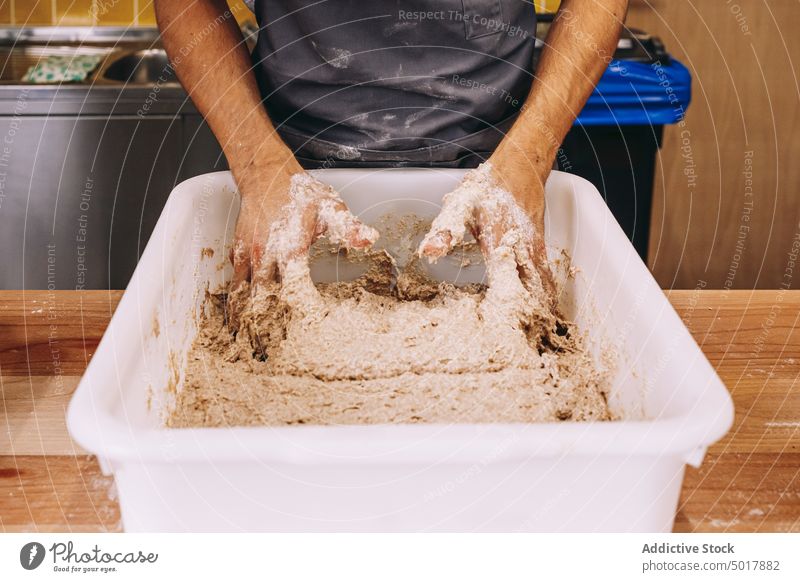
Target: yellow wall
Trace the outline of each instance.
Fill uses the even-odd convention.
[[[544,12],[556,12],[560,4],[560,0],[534,0],[534,4],[536,5],[537,12],[541,13]]]
[[[0,24],[21,26],[28,25],[52,25],[71,26],[80,25],[84,26],[99,25],[135,25],[150,26],[156,24],[152,0],[0,0]],[[238,20],[246,19],[250,15],[249,11],[240,0],[229,0],[233,11]]]

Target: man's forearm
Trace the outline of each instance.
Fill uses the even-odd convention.
[[[264,108],[241,31],[225,0],[155,0],[155,8],[164,46],[180,80],[220,143],[243,194],[251,188],[250,181],[256,182],[254,168],[295,163],[291,153],[276,133]]]
[[[608,64],[614,53],[627,7],[628,0],[564,0],[547,36],[544,49],[537,67],[536,77],[519,118],[497,149],[494,157],[514,166],[521,171],[546,173],[552,165],[557,150]]]

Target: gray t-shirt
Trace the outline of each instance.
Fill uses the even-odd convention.
[[[507,131],[530,88],[536,18],[532,3],[516,0],[334,0],[255,0],[255,13],[261,28],[252,60],[267,110],[285,140],[306,165],[419,165],[474,166],[487,156]]]

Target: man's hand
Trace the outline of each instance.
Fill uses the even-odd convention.
[[[552,275],[548,266],[544,241],[544,177],[533,171],[518,172],[495,166],[491,162],[467,173],[460,185],[444,197],[442,210],[433,223],[430,231],[420,245],[419,254],[433,261],[445,255],[462,242],[467,230],[478,240],[487,262],[491,261],[493,253],[502,247],[513,251],[521,281],[530,291],[543,290],[552,309],[556,307],[556,293]],[[506,175],[518,177],[515,181],[503,180]]]
[[[377,231],[365,225],[350,212],[336,191],[304,171],[295,162],[276,168],[267,164],[256,168],[241,179],[242,203],[236,227],[231,257],[234,267],[233,290],[248,279],[257,284],[278,280],[283,274],[288,263],[307,254],[310,247],[319,237],[327,236],[333,244],[340,244],[347,248],[367,248],[379,237]]]
[[[461,186],[445,197],[442,211],[420,248],[420,254],[434,260],[444,255],[463,239],[465,228],[469,228],[480,242],[486,257],[513,232],[527,232],[525,241],[514,239],[513,248],[522,280],[529,289],[539,284],[550,295],[555,306],[555,287],[547,264],[544,242],[544,184],[551,170],[557,151],[614,53],[629,0],[563,0],[559,12],[550,28],[531,89],[512,128],[489,159],[491,180],[481,178],[484,192],[466,196],[465,191],[473,189],[476,172],[470,172]]]
[[[280,277],[288,262],[305,254],[316,239],[326,234],[333,242],[352,248],[363,248],[377,239],[377,232],[359,222],[349,211],[335,192],[306,173],[277,134],[264,108],[241,31],[225,0],[207,0],[187,3],[183,0],[155,0],[155,7],[164,46],[181,82],[210,126],[222,147],[242,196],[241,208],[236,227],[234,246],[231,255],[235,271],[232,289],[237,290],[244,281],[265,282]],[[196,34],[207,30],[214,30],[198,44]]]

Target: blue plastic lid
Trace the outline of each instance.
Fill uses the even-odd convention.
[[[632,61],[618,60],[612,61],[575,122],[582,126],[615,125],[663,125],[676,123],[682,120],[691,99],[691,76],[687,68],[677,60],[671,58],[668,65],[664,65],[659,62],[651,64]]]

